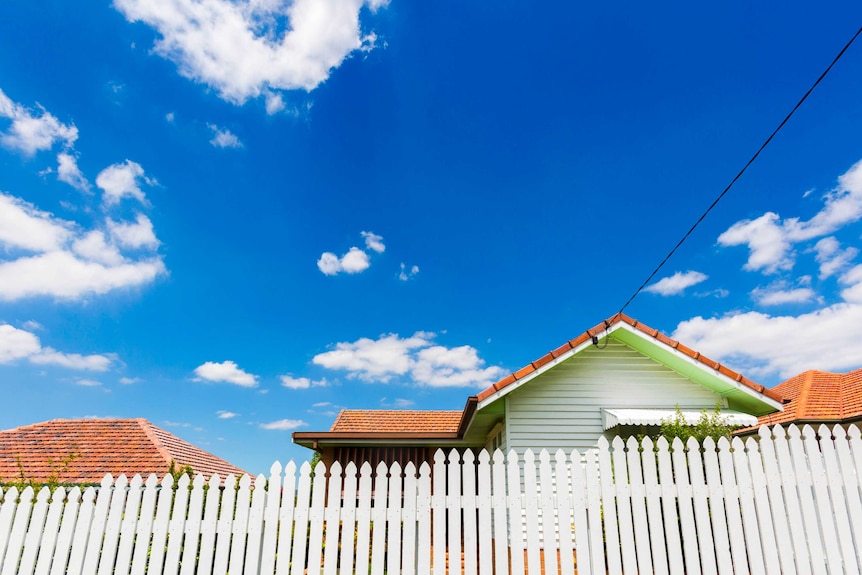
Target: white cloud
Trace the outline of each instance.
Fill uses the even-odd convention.
[[[123,385],[129,385],[137,383],[141,381],[141,379],[139,378],[122,377],[119,379],[119,383]]]
[[[382,335],[376,340],[361,338],[355,342],[345,342],[337,343],[334,350],[319,354],[312,359],[313,363],[329,369],[349,371],[348,377],[370,382],[387,382],[397,376],[409,375],[415,383],[434,387],[461,386],[486,387],[504,375],[506,370],[495,366],[485,367],[476,350],[470,346],[447,348],[433,343],[434,333],[418,332],[411,337],[402,338],[395,334]]]
[[[58,142],[63,142],[66,147],[72,146],[78,136],[78,129],[73,125],[67,125],[62,123],[54,116],[40,106],[38,111],[35,115],[31,110],[11,100],[4,92],[0,89],[0,118],[5,118],[11,120],[11,124],[5,132],[0,132],[0,144],[10,149],[20,151],[30,157],[37,152],[51,149]]]
[[[291,389],[307,389],[311,387],[325,387],[329,385],[325,378],[320,380],[314,380],[304,377],[294,377],[290,375],[282,375],[280,378],[282,386]]]
[[[762,216],[753,220],[741,220],[718,237],[719,244],[726,246],[747,245],[750,251],[749,258],[743,268],[747,270],[772,274],[780,271],[792,269],[795,258],[792,248],[794,244],[830,234],[848,224],[862,219],[862,159],[838,179],[838,185],[824,196],[824,207],[808,221],[802,221],[798,218],[788,218],[782,221],[779,215],[773,212],[768,212]]]
[[[325,402],[319,402],[312,404],[312,407],[317,408],[327,407],[332,405],[331,402],[323,401]]]
[[[31,251],[48,251],[60,249],[73,236],[74,224],[56,219],[49,213],[38,210],[34,205],[12,196],[0,193],[0,243],[8,247],[20,248]]]
[[[139,215],[137,224],[120,225],[107,220],[107,228],[115,227],[111,242],[103,229],[84,231],[75,223],[59,219],[18,198],[0,193],[0,246],[15,255],[10,259],[0,259],[0,300],[13,300],[37,296],[52,296],[65,299],[76,299],[93,294],[102,294],[112,290],[146,284],[167,272],[160,255],[143,254],[137,259],[129,259],[120,252],[118,243],[139,247],[154,248],[158,246],[149,219]],[[36,253],[17,254],[19,250]]]
[[[259,424],[259,428],[267,430],[282,430],[286,431],[296,429],[307,425],[306,421],[291,419],[283,419],[271,422]]]
[[[849,247],[844,250],[840,249],[840,244],[835,237],[829,236],[818,241],[814,247],[816,261],[820,264],[820,279],[825,279],[834,275],[847,267],[856,257],[859,253],[858,249],[853,247]]]
[[[241,148],[243,145],[236,135],[231,132],[227,129],[221,129],[217,126],[209,123],[208,126],[214,133],[214,137],[209,141],[214,147],[223,148]]]
[[[238,415],[240,414],[229,411],[224,410],[220,410],[216,412],[219,419],[229,419],[234,418],[240,416]]]
[[[75,380],[75,384],[82,386],[89,387],[101,387],[102,383],[96,380],[81,378]]]
[[[396,398],[390,401],[386,397],[380,398],[380,403],[381,407],[386,408],[404,409],[415,405],[415,402],[411,400],[402,398]]]
[[[368,255],[363,251],[356,247],[351,247],[349,251],[340,259],[334,254],[330,252],[324,252],[321,256],[317,263],[319,270],[326,275],[335,275],[341,272],[352,274],[359,273],[370,267],[370,263]]]
[[[34,333],[5,324],[0,324],[0,364],[7,363],[24,358],[34,364],[43,365],[53,365],[78,370],[105,371],[115,362],[116,356],[112,354],[97,354],[85,356],[78,354],[71,354],[59,352],[49,347],[42,347],[40,340]]]
[[[107,206],[118,204],[125,197],[134,198],[143,204],[147,203],[146,197],[140,186],[140,179],[149,185],[157,183],[153,179],[146,177],[143,168],[137,163],[128,159],[121,163],[112,165],[100,172],[96,179],[96,185],[104,191],[103,200]]]
[[[165,118],[167,122],[172,123],[175,121],[175,113],[173,112],[169,112],[165,114]]]
[[[68,184],[77,189],[84,192],[91,192],[91,185],[79,168],[77,164],[77,158],[73,155],[67,152],[63,152],[57,155],[58,164],[57,173],[58,180]]]
[[[657,294],[664,296],[678,295],[684,292],[686,288],[696,285],[708,279],[707,275],[697,271],[690,270],[686,272],[677,272],[670,276],[663,278],[657,282],[645,288],[644,291]]]
[[[63,299],[77,299],[92,294],[99,295],[118,289],[138,286],[152,282],[167,271],[160,257],[113,265],[79,259],[73,254],[62,250],[29,257],[22,257],[12,261],[0,263],[0,300],[12,301],[28,297],[51,296]]]
[[[137,213],[135,223],[121,222],[116,222],[112,220],[107,220],[107,227],[112,237],[122,246],[134,249],[145,248],[156,249],[160,244],[155,234],[152,222],[148,217],[140,213]]]
[[[363,36],[360,31],[359,14],[364,5],[374,11],[385,3],[378,0],[298,0],[288,3],[279,1],[175,0],[114,0],[114,5],[130,22],[141,21],[154,28],[162,36],[155,43],[154,52],[176,64],[181,75],[214,88],[223,99],[238,105],[262,94],[270,95],[279,90],[312,90],[327,79],[331,70],[337,67],[353,51],[372,46],[375,38],[373,34]]]
[[[385,246],[383,243],[383,237],[372,232],[361,231],[361,236],[365,239],[366,247],[378,253],[383,253],[385,250]]]
[[[415,265],[412,266],[408,272],[406,265],[402,262],[400,265],[400,272],[397,278],[401,281],[407,281],[419,273],[419,267]]]
[[[281,95],[277,93],[270,92],[266,94],[265,107],[266,111],[268,115],[273,115],[281,111],[285,108],[285,104]]]
[[[766,306],[781,305],[795,303],[805,303],[813,301],[818,298],[815,291],[809,287],[801,287],[785,289],[785,284],[780,283],[764,288],[757,288],[753,290],[751,294],[753,298],[759,305]]]
[[[26,329],[32,331],[41,330],[45,328],[39,323],[33,320],[28,320],[21,325]]]
[[[235,362],[231,361],[219,362],[207,362],[195,368],[194,373],[198,376],[198,380],[204,380],[214,382],[222,382],[235,384],[244,387],[253,388],[258,386],[257,376],[246,372],[239,368]]]

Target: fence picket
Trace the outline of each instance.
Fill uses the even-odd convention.
[[[121,522],[128,492],[128,481],[125,475],[121,474],[109,487],[113,492],[109,504],[109,508],[104,530],[101,555],[98,562],[98,575],[111,575],[114,571],[114,564],[118,547]]]
[[[266,499],[263,520],[263,531],[261,542],[260,573],[270,574],[275,572],[275,560],[277,549],[278,525],[278,517],[281,500],[282,485],[281,474],[282,468],[280,463],[276,460],[270,468],[270,475],[266,487]],[[256,482],[255,487],[260,485]]]
[[[646,505],[645,492],[641,463],[640,445],[634,437],[630,437],[626,443],[626,456],[628,465],[629,481],[631,488],[631,502],[635,539],[635,552],[640,573],[648,574],[653,572]]]
[[[70,572],[67,568],[69,564],[69,560],[71,549],[71,545],[78,519],[80,506],[82,495],[80,488],[75,486],[68,493],[66,498],[67,502],[64,508],[55,551],[51,564],[51,575],[61,575]]]
[[[493,491],[492,500],[493,511],[494,557],[493,571],[500,574],[508,572],[509,566],[509,559],[508,552],[510,547],[507,529],[509,521],[507,514],[506,468],[504,454],[498,449],[493,452],[491,471],[491,478]]]
[[[374,490],[373,503],[371,512],[372,520],[371,559],[371,574],[382,574],[384,570],[384,558],[386,535],[386,514],[388,483],[388,471],[386,465],[381,460],[376,469],[374,479]]]
[[[244,573],[258,573],[261,555],[262,545],[262,536],[264,517],[264,508],[267,496],[266,487],[266,477],[260,473],[254,480],[251,505],[249,510],[246,540],[246,549],[244,561]]]
[[[143,575],[146,570],[153,524],[155,517],[156,501],[158,485],[158,477],[152,473],[146,480],[144,491],[141,498],[140,518],[136,526],[136,532],[130,572],[131,575]]]
[[[841,572],[842,568],[841,556],[835,524],[835,515],[840,505],[836,505],[834,509],[830,509],[828,481],[824,467],[820,444],[817,439],[815,430],[809,425],[804,425],[803,430],[803,444],[808,462],[808,468],[811,474],[811,480],[820,521],[820,527],[819,531],[822,535],[829,571],[835,573]],[[831,432],[828,436],[831,442]]]
[[[183,547],[181,559],[181,575],[194,575],[197,564],[197,559],[200,554],[201,531],[204,508],[204,490],[205,480],[203,475],[199,474],[193,479],[188,508],[188,514],[183,535]]]
[[[296,464],[291,460],[286,467],[282,484],[282,492],[278,518],[280,525],[277,542],[276,575],[288,575],[290,568],[290,563],[292,551],[292,539],[294,524],[294,518],[296,486]]]
[[[326,468],[322,461],[314,467],[314,476],[312,484],[312,491],[311,504],[308,509],[309,529],[306,570],[307,575],[316,575],[320,573],[322,556],[324,515],[326,500]],[[337,537],[335,542],[337,546]]]
[[[51,494],[50,490],[46,485],[37,493],[36,502],[31,513],[29,524],[23,545],[23,549],[17,573],[19,575],[27,575],[32,574],[35,567],[36,558],[40,541],[43,535],[48,508],[48,500]]]
[[[674,477],[670,459],[669,446],[666,438],[662,436],[657,439],[655,446],[658,471],[657,486],[661,499],[662,517],[667,545],[666,559],[669,573],[673,575],[681,575],[685,572],[681,545],[680,522],[678,516],[678,485]],[[699,568],[693,571],[698,572]]]
[[[9,537],[11,533],[12,523],[17,505],[18,490],[15,486],[6,488],[5,495],[0,487],[0,496],[2,496],[2,506],[0,506],[0,566],[2,566],[8,544]]]
[[[250,487],[251,479],[248,475],[244,474],[239,481],[239,488],[237,492],[234,517],[231,527],[231,538],[229,559],[228,563],[229,567],[229,573],[242,573],[243,569],[247,539],[248,522],[251,499]]]
[[[574,575],[574,564],[575,560],[574,553],[571,485],[567,457],[561,448],[555,452],[554,473],[556,492],[556,500],[557,530],[560,554],[560,575]]]
[[[403,490],[401,465],[395,461],[389,469],[388,500],[386,510],[386,566],[386,573],[401,573],[401,547],[402,541],[401,534],[401,511]]]
[[[324,540],[326,543],[324,555],[324,575],[335,575],[338,567],[339,533],[340,523],[339,510],[343,505],[341,501],[342,485],[342,469],[340,463],[335,462],[330,466],[325,515],[325,536]],[[255,571],[249,565],[249,571]],[[342,542],[343,546],[348,543]]]
[[[2,563],[1,575],[16,575],[25,537],[27,531],[30,518],[30,512],[33,505],[34,491],[32,487],[28,486],[20,494],[20,500],[15,511],[15,516],[11,526],[11,531],[8,541],[5,556]]]
[[[590,539],[590,534],[587,511],[586,484],[585,471],[581,463],[581,456],[578,450],[573,450],[570,455],[572,500],[572,511],[578,575],[590,575],[592,571],[591,550],[589,543]]]
[[[667,575],[668,571],[667,556],[672,552],[666,541],[662,513],[662,495],[661,487],[658,482],[657,461],[654,442],[648,437],[644,437],[641,444],[641,461],[644,480],[644,489],[654,573],[658,575]],[[678,546],[675,551],[676,555],[681,555]],[[672,486],[672,481],[668,483]]]
[[[96,490],[92,487],[88,487],[84,492],[78,510],[78,515],[77,520],[74,524],[74,532],[72,536],[69,556],[68,565],[65,569],[60,568],[55,572],[52,568],[52,573],[60,574],[65,573],[69,575],[81,575],[82,568],[94,509],[94,501],[96,497]]]
[[[725,437],[721,437],[715,445],[718,452],[717,457],[719,465],[719,473],[724,495],[724,506],[728,536],[734,569],[740,573],[752,572],[753,566],[749,564],[741,512],[741,504],[739,496],[739,487],[733,462],[733,456],[730,443]],[[712,438],[707,438],[704,443],[709,443]]]
[[[186,516],[189,497],[189,486],[191,481],[188,474],[182,474],[177,482],[170,522],[168,528],[167,549],[165,555],[163,571],[164,575],[175,575],[179,569],[180,554],[183,544],[183,536],[185,529]]]
[[[734,565],[732,556],[727,523],[725,496],[715,442],[710,438],[706,438],[701,447],[694,438],[690,438],[688,442],[690,462],[696,461],[690,465],[692,475],[692,483],[695,484],[694,474],[703,473],[696,479],[705,481],[708,498],[708,508],[706,512],[711,524],[713,537],[711,542],[715,549],[717,567],[719,574],[734,573]],[[702,467],[697,463],[702,455]]]
[[[290,575],[303,575],[307,566],[306,559],[309,515],[309,504],[311,496],[311,465],[305,461],[299,469],[299,477],[294,514],[292,555]]]
[[[787,428],[788,438],[788,446],[792,461],[792,468],[791,473],[795,475],[801,511],[801,519],[796,529],[800,531],[803,546],[807,546],[813,573],[818,574],[827,572],[825,556],[823,550],[815,503],[813,497],[812,482],[809,463],[802,440],[802,431],[796,426],[792,425]]]
[[[763,560],[767,574],[781,574],[780,559],[778,555],[778,546],[775,538],[774,525],[764,471],[758,441],[750,436],[745,442],[745,447],[748,458],[748,467],[750,474],[751,488],[753,492],[754,504],[756,509],[760,538],[758,542],[763,553]]]
[[[426,461],[420,465],[417,486],[417,542],[416,575],[430,575],[431,563],[431,467]]]
[[[366,461],[360,468],[359,491],[357,506],[357,527],[355,572],[361,574],[368,573],[370,553],[371,506],[372,496],[372,466]]]
[[[521,472],[517,453],[513,450],[508,453],[506,470],[507,478],[507,488],[509,527],[510,566],[509,573],[513,575],[524,575],[524,543],[523,507],[521,497]]]
[[[542,548],[544,559],[544,571],[557,574],[557,548],[557,523],[556,519],[555,490],[549,452],[543,448],[539,455],[539,483],[540,505],[542,524]]]
[[[221,495],[221,482],[218,474],[213,474],[210,478],[205,498],[203,517],[200,527],[200,555],[197,564],[197,575],[211,575],[215,553],[215,545],[218,522],[218,513]]]
[[[854,471],[854,465],[849,447],[849,439],[842,425],[835,425],[832,432],[835,437],[836,454],[841,474],[848,511],[848,519],[850,523],[850,531],[853,536],[852,544],[856,551],[856,559],[857,571],[862,561],[862,514],[862,499],[860,501],[859,480]]]
[[[461,500],[462,492],[460,454],[454,447],[448,454],[447,461],[446,504],[447,510],[446,514],[447,520],[447,550],[449,567],[450,571],[456,570],[460,572],[461,566],[461,536],[462,532],[461,513]]]
[[[226,575],[229,562],[232,525],[235,509],[237,481],[233,474],[229,474],[225,477],[218,508],[219,512],[215,532],[215,546],[213,564],[213,575]]]
[[[677,489],[678,507],[680,516],[679,527],[682,539],[684,559],[684,572],[693,575],[700,575],[704,573],[708,575],[716,575],[714,551],[710,545],[704,545],[702,564],[698,548],[698,539],[710,539],[711,532],[704,533],[703,528],[710,529],[708,518],[704,521],[697,523],[695,513],[695,501],[696,491],[689,473],[689,463],[686,457],[686,448],[682,441],[677,436],[672,443],[671,461]],[[702,500],[701,507],[706,507],[705,489],[701,481],[698,487],[699,491],[698,498]],[[698,466],[700,461],[698,457]]]
[[[357,469],[355,463],[351,462],[344,468],[343,493],[343,500],[341,512],[342,534],[342,543],[340,553],[340,572],[345,573],[353,573],[356,525],[357,481]]]
[[[114,571],[114,575],[127,575],[131,566],[132,553],[142,495],[143,478],[139,475],[135,475],[130,482],[120,529],[120,536]]]
[[[759,446],[763,471],[762,481],[767,493],[771,511],[772,525],[772,530],[781,571],[785,573],[792,573],[797,571],[794,559],[794,547],[788,524],[789,518],[793,515],[791,508],[796,501],[795,485],[784,486],[786,480],[779,471],[776,448],[777,438],[773,438],[773,433],[768,426],[762,426],[758,431],[760,442]],[[775,430],[783,435],[783,430],[779,425]],[[759,493],[758,498],[764,496]]]
[[[856,557],[847,510],[850,504],[845,497],[843,486],[842,476],[839,470],[835,442],[839,441],[837,432],[834,440],[833,433],[826,425],[820,425],[818,431],[820,452],[828,486],[829,496],[833,509],[833,515],[844,568],[846,572],[854,573],[859,571],[859,567]],[[836,425],[836,431],[841,427]]]
[[[462,572],[466,575],[477,575],[477,555],[478,551],[477,538],[477,512],[476,489],[476,462],[472,450],[467,449],[462,456],[462,464],[460,468],[461,475],[462,495],[461,499],[462,515],[463,567]]]
[[[54,490],[51,500],[46,520],[44,526],[44,535],[39,542],[39,546],[37,559],[34,571],[34,575],[48,575],[53,557],[55,553],[57,542],[61,528],[60,524],[62,513],[64,509],[64,500],[66,496],[66,491],[64,487],[59,487]]]
[[[625,444],[618,435],[612,440],[613,454],[612,458],[619,531],[623,573],[637,573],[638,569],[637,558],[635,552],[634,527],[631,503],[631,488],[628,478],[628,467]]]
[[[757,517],[754,504],[754,493],[751,483],[749,467],[744,445],[741,439],[735,436],[729,446],[732,451],[729,455],[735,475],[743,530],[741,535],[745,537],[743,542],[748,558],[749,569],[756,573],[765,573],[765,568]]]
[[[404,469],[404,483],[403,498],[404,502],[403,513],[403,553],[401,567],[403,575],[416,575],[416,559],[417,543],[416,539],[417,525],[417,481],[415,464],[411,461],[407,463]]]
[[[527,449],[524,454],[523,476],[524,482],[523,492],[524,498],[526,555],[527,559],[527,569],[529,573],[539,573],[541,560],[540,549],[542,543],[539,522],[540,508],[537,482],[536,478],[537,468],[535,462],[535,455],[531,449]]]
[[[602,436],[598,441],[598,454],[599,476],[601,483],[601,496],[605,530],[607,570],[610,575],[622,575],[622,566],[620,550],[620,537],[616,505],[616,492],[613,477],[613,469],[610,456],[610,446],[606,437]],[[558,476],[561,471],[557,470]]]
[[[478,569],[480,575],[493,575],[493,540],[492,531],[493,527],[492,510],[492,496],[490,456],[487,450],[483,450],[479,453],[477,469],[477,496],[478,518]]]
[[[434,454],[432,472],[433,476],[431,501],[432,517],[432,565],[434,575],[445,575],[446,551],[446,473],[445,456],[442,449],[438,449]]]

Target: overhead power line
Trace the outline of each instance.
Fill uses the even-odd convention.
[[[862,32],[861,26],[834,58],[828,66],[768,137],[743,167],[670,251],[661,262],[619,310],[618,314],[622,314],[631,303],[644,289],[705,218],[722,199],[784,126],[818,85],[826,76]]]

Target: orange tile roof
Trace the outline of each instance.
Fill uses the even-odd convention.
[[[8,482],[18,477],[22,468],[26,478],[45,483],[53,472],[62,470],[61,462],[71,454],[78,454],[58,477],[59,482],[77,484],[98,484],[107,472],[115,476],[123,474],[130,478],[136,474],[146,477],[152,473],[162,476],[167,472],[171,459],[179,466],[190,465],[194,472],[208,477],[217,472],[222,478],[229,474],[242,475],[245,471],[177,437],[142,418],[133,419],[79,420],[57,419],[41,423],[0,431],[0,478]]]
[[[342,410],[331,428],[329,432],[364,433],[457,433],[463,414],[462,410]]]
[[[538,370],[543,365],[588,341],[594,336],[600,337],[602,333],[618,323],[624,323],[701,363],[711,369],[716,370],[728,377],[776,401],[783,401],[780,393],[758,384],[738,373],[666,336],[658,331],[638,321],[623,314],[616,315],[590,329],[559,347],[497,382],[478,394],[478,400],[482,401],[495,393]]]
[[[773,390],[790,400],[784,407],[784,411],[762,416],[758,419],[759,425],[771,425],[798,421],[823,422],[837,422],[862,417],[862,368],[848,373],[834,373],[812,370],[801,373],[774,387]]]

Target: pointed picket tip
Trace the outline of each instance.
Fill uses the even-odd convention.
[[[539,454],[539,460],[541,464],[549,464],[551,459],[550,453],[546,449],[542,449]]]
[[[32,486],[28,486],[21,492],[20,497],[22,501],[32,501],[34,497],[34,490]]]
[[[136,489],[140,489],[141,485],[143,485],[143,479],[140,474],[135,474],[129,484],[130,488]]]
[[[220,486],[220,478],[218,474],[214,473],[210,478],[208,482],[209,488],[212,489],[218,489]]]
[[[535,461],[535,457],[534,453],[532,449],[528,449],[524,452],[523,456],[524,462],[527,464],[533,464]]]
[[[384,461],[380,461],[375,468],[375,472],[378,477],[384,477],[388,475],[388,468]]]
[[[401,477],[402,473],[402,469],[400,463],[396,461],[392,463],[389,469],[390,477]]]
[[[608,450],[610,445],[608,439],[604,436],[600,436],[598,439],[597,444],[598,448],[604,450]]]
[[[730,441],[730,445],[733,450],[738,450],[736,449],[744,450],[745,446],[741,438],[735,435]],[[726,439],[727,438],[721,438]]]
[[[326,476],[327,471],[327,467],[322,460],[318,461],[316,465],[314,466],[314,470],[315,476],[319,475]]]
[[[626,449],[629,451],[638,451],[640,448],[640,444],[634,436],[629,436],[626,441]]]
[[[802,433],[798,426],[794,424],[790,424],[787,429],[787,434],[789,438],[793,439],[797,439],[801,437]]]
[[[821,424],[817,429],[818,436],[822,439],[826,438],[833,439],[833,434],[831,429],[825,424]]]
[[[239,480],[239,487],[242,489],[247,489],[249,488],[251,483],[251,479],[249,475],[247,474],[243,474],[241,478]]]
[[[419,470],[419,476],[422,477],[426,477],[430,476],[431,471],[431,467],[428,462],[424,462],[420,465]]]
[[[91,486],[86,489],[83,494],[82,499],[82,503],[91,503],[95,499],[96,495],[96,490]]]
[[[309,462],[305,461],[300,467],[300,475],[310,475],[311,471],[311,466]]]
[[[460,463],[461,458],[460,454],[456,448],[453,448],[449,451],[447,459],[448,463],[454,464],[456,465]]]
[[[332,478],[332,476],[338,476],[342,475],[342,466],[340,462],[336,461],[330,465],[329,470],[329,474]]]
[[[614,451],[622,451],[625,449],[625,445],[623,439],[618,435],[613,438],[612,443],[611,442]],[[602,437],[600,440],[604,438]]]
[[[701,443],[702,447],[704,451],[714,451],[717,449],[717,445],[715,441],[712,437],[706,437]]]
[[[485,464],[489,464],[491,459],[491,455],[490,454],[487,450],[484,449],[480,451],[478,459],[480,463]]]
[[[181,476],[177,482],[177,488],[180,489],[188,489],[189,484],[191,480],[187,474],[186,474],[181,475]]]
[[[757,453],[760,451],[759,446],[759,441],[752,436],[749,436],[744,442],[745,450],[751,453]]]
[[[60,502],[65,500],[67,495],[65,487],[60,486],[55,489],[52,495],[51,499],[52,503]],[[0,490],[0,495],[2,495],[2,490]]]
[[[731,445],[726,437],[720,437],[717,443],[717,448],[721,451],[726,451],[731,449]],[[709,440],[712,438],[707,438],[705,439]]]
[[[202,489],[205,483],[205,479],[203,475],[202,474],[198,474],[194,479],[193,481],[193,485],[194,489]]]
[[[671,446],[674,452],[678,450],[682,452],[686,451],[686,447],[682,440],[678,437],[674,437],[673,442],[672,440]]]
[[[652,451],[654,446],[652,439],[648,436],[644,436],[641,442],[641,447],[644,452]]]
[[[763,425],[758,428],[757,433],[761,440],[770,440],[774,437],[773,433],[775,428],[771,428],[767,425]],[[777,428],[778,426],[774,426]]]
[[[282,470],[282,466],[278,460],[277,460],[271,465],[270,470],[270,476],[275,476],[280,475]]]
[[[554,453],[554,460],[556,464],[561,465],[567,462],[567,457],[563,449],[557,449]]]
[[[436,465],[443,465],[445,462],[446,457],[442,449],[438,449],[435,453],[433,458]]]
[[[862,436],[862,432],[856,424],[852,424],[847,430],[847,433],[851,438],[856,439],[860,438]]]
[[[471,449],[466,449],[462,456],[462,460],[465,465],[471,464],[475,464],[475,455]]]
[[[501,465],[503,464],[505,460],[505,456],[502,451],[503,450],[497,449],[494,452],[493,457],[493,461],[495,465]]]
[[[816,437],[816,434],[813,428],[810,424],[805,424],[802,429],[802,433],[803,439],[807,439]]]
[[[39,491],[36,497],[36,501],[42,502],[47,501],[51,496],[51,489],[47,486],[43,486]]]
[[[284,469],[284,472],[285,476],[295,476],[297,467],[296,468],[296,463],[292,460],[291,460]]]
[[[661,452],[668,451],[669,445],[668,440],[664,436],[660,436],[655,444],[657,449]]]
[[[408,477],[412,477],[416,475],[416,466],[414,462],[410,461],[405,465],[404,470],[404,475]]]
[[[113,479],[111,475],[112,474],[105,474],[105,475],[102,479],[100,484],[102,488],[109,488],[111,487],[113,483]]]
[[[369,461],[364,461],[360,468],[360,475],[364,477],[370,476],[372,474],[373,470],[371,465]]]
[[[163,488],[170,488],[174,485],[174,480],[171,474],[165,474],[161,482]]]
[[[344,474],[349,477],[352,477],[356,475],[357,471],[357,467],[355,463],[356,462],[350,461],[347,465],[344,470]]]
[[[582,460],[582,456],[581,452],[577,449],[573,449],[570,454],[569,457],[570,461],[574,464],[576,464],[580,465],[580,464]]]
[[[79,501],[81,499],[82,493],[80,486],[74,486],[67,494],[67,502]]]
[[[128,480],[125,474],[120,474],[117,478],[114,484],[115,489],[116,488],[123,488],[128,484]]]
[[[6,491],[6,495],[4,501],[8,502],[10,501],[14,501],[18,499],[18,491],[17,487],[13,486]]]
[[[842,425],[838,424],[833,426],[832,434],[835,440],[846,440],[847,436],[847,432]]]
[[[514,450],[510,450],[507,456],[507,460],[509,464],[509,465],[513,465],[517,466],[519,463],[519,457],[517,452],[513,449]]]
[[[699,453],[702,446],[704,450],[708,448],[705,441],[703,446],[693,437],[689,437],[686,441],[686,448],[688,452],[693,453]],[[714,444],[711,446],[714,451]],[[680,438],[675,438],[678,440]]]

